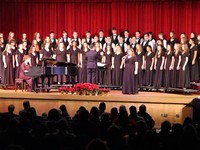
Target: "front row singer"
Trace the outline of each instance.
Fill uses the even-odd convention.
[[[27,91],[31,92],[32,90],[32,78],[28,76],[25,75],[25,73],[29,71],[31,63],[31,59],[30,56],[26,55],[24,55],[23,59],[23,63],[21,64],[19,78],[25,80],[27,83],[28,84]]]
[[[138,84],[137,80],[138,68],[138,61],[133,49],[131,49],[127,51],[127,55],[122,58],[122,62],[120,68],[122,69],[124,66],[123,82],[122,89],[122,93],[125,94],[137,94],[138,92]]]

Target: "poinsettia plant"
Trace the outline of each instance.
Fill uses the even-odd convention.
[[[73,87],[61,87],[59,88],[59,92],[64,93],[62,92],[69,93],[76,93],[80,95],[98,95],[106,94],[111,91],[109,90],[111,89],[105,88],[98,88],[100,87],[96,84],[86,83],[78,83]]]

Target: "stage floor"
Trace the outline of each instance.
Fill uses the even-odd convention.
[[[192,109],[191,104],[193,99],[200,95],[194,94],[187,95],[181,94],[177,94],[157,92],[146,92],[142,91],[135,95],[123,95],[120,91],[116,90],[112,90],[108,96],[82,96],[78,95],[62,94],[58,92],[41,93],[27,92],[23,92],[19,89],[16,93],[14,90],[6,90],[0,89],[0,112],[4,112],[7,111],[7,106],[10,104],[14,104],[16,108],[15,113],[18,113],[22,108],[22,103],[24,100],[28,100],[31,102],[31,106],[35,107],[39,116],[43,113],[47,113],[51,108],[59,108],[60,104],[65,104],[71,116],[73,116],[78,108],[83,105],[89,110],[90,110],[92,106],[98,106],[100,102],[106,102],[107,106],[106,111],[109,112],[112,107],[117,107],[118,109],[120,105],[125,105],[128,109],[131,105],[135,105],[138,108],[141,104],[145,104],[147,107],[147,111],[152,115],[156,122],[156,127],[159,127],[161,122],[164,120],[169,120],[173,123],[182,123],[185,117],[189,116],[192,117]]]

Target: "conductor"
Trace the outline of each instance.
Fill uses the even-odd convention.
[[[96,77],[97,65],[98,55],[96,51],[95,52],[95,48],[92,44],[90,47],[90,50],[86,53],[86,57],[85,58],[87,62],[87,81],[88,83],[92,83],[92,84],[96,83]]]

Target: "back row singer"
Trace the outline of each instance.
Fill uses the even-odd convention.
[[[78,36],[77,31],[73,32],[73,37],[69,38],[66,31],[63,31],[62,37],[58,39],[55,38],[54,32],[50,32],[50,35],[46,37],[44,41],[41,40],[40,33],[35,33],[32,43],[27,39],[27,35],[24,33],[21,40],[17,41],[15,40],[13,31],[9,33],[8,40],[4,41],[3,34],[0,34],[0,52],[2,56],[0,61],[1,83],[7,85],[14,85],[14,79],[19,77],[24,55],[29,55],[30,59],[29,66],[36,66],[40,60],[45,59],[52,58],[59,62],[68,62],[76,64],[79,68],[79,75],[76,81],[82,82],[101,83],[101,78],[103,78],[103,85],[109,85],[122,86],[122,90],[124,94],[133,94],[137,93],[137,89],[142,86],[152,86],[156,89],[163,87],[186,88],[190,88],[190,82],[195,82],[199,81],[199,46],[200,36],[196,37],[196,33],[191,33],[190,39],[188,40],[187,35],[183,33],[180,37],[180,42],[176,37],[175,32],[170,32],[170,38],[168,41],[164,39],[164,33],[159,33],[157,42],[152,36],[152,32],[145,33],[142,38],[140,31],[136,31],[134,36],[130,37],[128,30],[125,30],[123,36],[118,35],[116,28],[112,28],[112,36],[104,37],[104,33],[101,29],[98,36],[96,35],[92,39],[90,31],[86,31],[86,37],[81,40]],[[53,82],[60,84],[66,84],[70,82],[70,79],[63,74],[53,78]],[[97,62],[104,63],[107,67],[102,77],[101,74],[99,70],[97,70]]]

